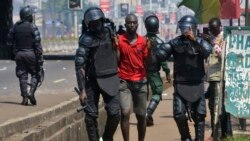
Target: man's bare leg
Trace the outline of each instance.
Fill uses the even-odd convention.
[[[138,136],[138,141],[144,141],[146,130],[146,116],[145,115],[141,116],[143,115],[136,115],[137,120],[137,124]]]

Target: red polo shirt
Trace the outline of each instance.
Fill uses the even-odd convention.
[[[146,71],[144,65],[144,60],[148,54],[147,44],[146,40],[143,36],[137,35],[137,40],[135,43],[131,44],[129,42],[127,38],[126,34],[124,34],[119,36],[119,46],[118,48],[120,52],[120,61],[118,67],[119,77],[122,79],[132,81],[136,81],[144,79],[146,76]]]

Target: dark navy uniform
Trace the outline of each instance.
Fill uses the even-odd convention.
[[[204,59],[206,59],[212,51],[211,45],[200,37],[195,37],[194,41],[188,39],[185,35],[186,32],[184,28],[187,28],[187,30],[192,30],[194,34],[196,31],[196,24],[195,20],[193,16],[185,16],[179,21],[178,25],[182,32],[182,35],[177,37],[169,42],[163,46],[161,46],[157,53],[158,60],[165,60],[171,56],[169,55],[173,55],[174,61],[174,89],[173,110],[174,118],[178,127],[181,137],[181,141],[188,141],[192,140],[190,134],[186,114],[187,112],[190,120],[193,119],[195,123],[195,132],[196,136],[195,141],[204,141],[204,134],[206,110],[204,92],[204,82],[205,76],[204,63]]]
[[[119,123],[120,119],[120,102],[118,93],[119,85],[119,80],[117,72],[117,58],[116,54],[111,37],[111,32],[110,28],[104,27],[104,15],[100,9],[94,7],[86,11],[84,17],[85,23],[88,27],[88,29],[81,37],[79,41],[79,46],[76,52],[75,61],[75,65],[78,87],[81,92],[85,91],[87,96],[84,104],[90,105],[86,108],[84,110],[86,114],[85,119],[86,127],[89,137],[89,141],[99,141],[98,126],[97,120],[98,116],[98,108],[100,93],[102,96],[105,104],[105,108],[107,112],[107,119],[105,128],[104,133],[102,137],[104,141],[113,141],[113,136]],[[90,21],[94,21],[95,28],[90,25]],[[97,23],[102,21],[101,25]]]
[[[21,9],[20,14],[21,20],[16,23],[10,31],[8,37],[8,45],[12,50],[15,57],[16,65],[16,75],[19,79],[20,85],[21,95],[23,98],[23,100],[21,104],[26,105],[28,104],[28,99],[30,99],[31,104],[36,105],[36,101],[34,95],[35,92],[37,87],[39,74],[38,76],[39,69],[38,71],[39,62],[38,60],[42,58],[42,54],[43,52],[41,44],[41,40],[39,31],[35,24],[32,23],[32,12],[31,8],[28,6]],[[28,74],[31,74],[31,81],[30,83],[31,85],[29,93],[27,87],[28,81]]]

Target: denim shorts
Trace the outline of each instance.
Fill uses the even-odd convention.
[[[129,113],[124,113],[122,114],[126,114],[130,113],[131,106],[133,100],[133,109],[134,113],[138,115],[142,115],[142,116],[146,114],[147,96],[147,83],[145,80],[136,82],[131,81],[121,80],[120,83],[120,89],[119,87],[120,96],[121,108],[123,112],[127,112]]]

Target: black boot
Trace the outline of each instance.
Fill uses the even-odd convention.
[[[23,99],[22,100],[21,105],[28,105],[28,100],[27,96],[22,96]]]
[[[90,141],[99,141],[99,138],[98,125],[96,118],[97,117],[94,117],[86,115],[85,120],[86,128],[89,140]]]
[[[157,107],[159,102],[153,99],[152,99],[149,104],[147,108],[146,118],[147,126],[153,126],[154,125],[153,118],[152,116],[154,112]]]
[[[197,122],[199,123],[195,123],[195,134],[196,136],[195,141],[204,141],[205,126],[205,122]]]
[[[179,132],[181,136],[181,141],[192,141],[188,125],[187,118],[183,116],[181,117],[176,117],[174,118],[176,122]]]
[[[103,135],[103,141],[113,141],[113,136],[116,130],[120,120],[120,117],[110,117],[110,115],[107,119],[106,125],[105,128]]]
[[[152,116],[147,115],[146,118],[146,122],[147,126],[153,126],[154,125],[153,118]]]
[[[31,87],[29,93],[28,98],[30,101],[32,105],[37,105],[36,98],[35,100],[35,95],[36,87],[32,86]]]

